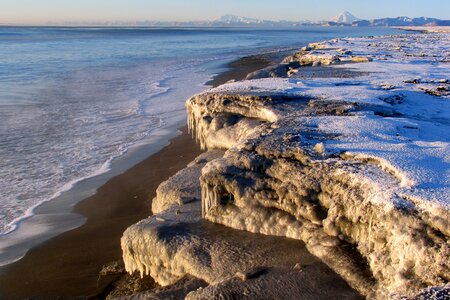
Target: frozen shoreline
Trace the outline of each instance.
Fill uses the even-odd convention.
[[[32,242],[32,244],[38,244],[38,241],[44,240],[44,236],[49,237],[64,231],[64,229],[60,229],[48,235],[43,233],[43,231],[51,231],[48,226],[52,224],[53,228],[57,225],[50,219],[54,218],[56,219],[62,217],[57,215],[61,213],[67,222],[65,228],[70,229],[77,226],[83,222],[83,218],[70,213],[70,209],[74,203],[86,197],[93,194],[96,191],[94,186],[99,186],[106,181],[108,174],[114,177],[114,171],[107,171],[107,173],[99,176],[91,177],[92,172],[88,179],[81,179],[77,176],[73,177],[78,179],[67,184],[54,195],[56,195],[63,191],[63,194],[56,198],[52,197],[52,199],[44,204],[41,203],[33,206],[33,208],[28,209],[27,216],[18,217],[15,223],[21,223],[22,229],[25,227],[32,228],[28,225],[34,224],[39,225],[41,236],[35,238],[36,242]],[[19,230],[0,236],[0,248],[2,248],[4,253],[10,251],[5,248],[9,247],[14,239],[22,238],[32,236],[31,232],[26,233],[20,229]],[[175,84],[171,84],[171,90],[173,90],[175,86],[185,90],[182,86],[184,85],[176,83],[176,78],[169,77],[158,83],[153,83],[151,87],[157,87],[159,92],[165,93],[166,86],[160,86],[167,84],[167,80],[174,80]],[[21,203],[21,207],[16,207],[13,202],[10,201],[6,203],[5,211],[9,209],[10,212],[14,212],[13,217],[8,216],[7,220],[11,220],[20,213],[22,208],[29,207],[27,202]],[[117,164],[113,162],[112,170],[117,165],[122,165],[122,161],[127,160],[126,157],[130,157],[131,162],[128,167],[137,162],[133,162],[132,156],[134,156],[136,152],[132,149],[127,153],[125,154],[124,158],[119,158]],[[0,255],[2,261],[12,261],[22,256],[25,250],[29,246],[24,246],[23,249],[17,252],[22,254],[16,254],[14,259],[8,253],[7,257],[1,254]],[[144,107],[141,100],[137,105],[130,108],[139,114]],[[142,155],[137,153],[136,157],[141,157],[137,160],[140,160],[147,155],[154,152],[153,150],[145,152],[144,148],[138,151],[138,152],[142,150]],[[50,183],[47,187],[51,188],[50,196],[54,192],[53,188],[57,188],[57,184],[52,184],[51,180],[47,181]],[[34,197],[32,200],[32,204],[42,200],[43,199],[50,199],[46,195],[44,198]],[[96,173],[101,173],[109,168],[108,163],[102,165],[102,168]],[[184,99],[187,95],[182,95],[176,94],[171,96],[171,98],[177,98]],[[179,106],[181,110],[174,113],[180,114],[179,120],[184,119],[184,113]],[[157,146],[158,149],[170,139],[169,135],[165,142],[161,140],[161,145]],[[75,78],[77,83],[83,83],[83,78]],[[40,215],[33,220],[33,216],[30,218],[35,212]],[[200,75],[195,72],[196,76],[205,77],[203,70]],[[38,173],[41,168],[34,166],[33,169]],[[174,131],[170,134],[174,134],[178,128],[174,128],[169,129]],[[209,63],[215,68],[217,68],[217,63],[213,63]],[[49,211],[52,215],[46,215],[45,210]],[[25,181],[21,180],[21,184],[25,184]],[[26,187],[33,187],[31,184]],[[56,201],[60,201],[60,204],[57,204]],[[357,34],[357,30],[352,34]],[[284,46],[280,46],[280,49],[284,48]],[[268,47],[265,51],[270,51]],[[95,93],[91,94],[94,98]],[[247,49],[247,52],[253,52]],[[172,72],[169,76],[173,76]],[[146,97],[144,102],[148,100]],[[88,183],[92,181],[92,185]],[[62,208],[63,204],[66,208]],[[197,90],[204,88],[200,87]],[[343,33],[336,33],[338,35]],[[125,170],[127,166],[122,169]],[[351,29],[349,32],[353,32]],[[212,66],[208,66],[207,69]],[[183,73],[183,70],[179,71]],[[191,92],[187,93],[191,95]],[[182,101],[180,101],[180,102],[182,106]],[[41,173],[45,173],[43,170]],[[10,193],[12,196],[14,193]],[[161,129],[156,129],[157,131]]]
[[[267,235],[284,236],[304,241],[310,252],[319,257],[358,291],[369,298],[412,296],[422,289],[448,284],[450,250],[446,240],[450,234],[448,219],[450,204],[448,197],[449,175],[449,107],[448,54],[450,50],[448,33],[437,35],[403,35],[388,37],[334,40],[312,44],[280,65],[251,75],[253,80],[226,84],[193,97],[187,101],[189,124],[204,149],[227,149],[224,157],[210,161],[203,169],[198,187],[202,189],[202,214],[205,219],[234,228]],[[189,240],[180,245],[158,237],[163,231],[191,214],[191,204],[171,195],[167,200],[160,213],[129,228],[122,239],[122,249],[127,270],[149,274],[162,284],[169,285],[185,274],[199,277],[209,283],[209,288],[190,292],[189,299],[227,293],[235,277],[232,272],[221,278],[209,278],[206,274],[218,266],[196,262],[196,253],[189,250]],[[304,66],[319,64],[329,69],[332,76],[304,78]],[[355,249],[367,265],[367,270],[361,269],[357,258],[346,253],[347,246]],[[159,256],[142,249],[153,249],[172,254]],[[258,295],[258,288],[245,286]],[[235,292],[239,290],[239,285],[232,285]]]
[[[101,168],[98,173],[75,181],[67,185],[53,197],[29,209],[27,214],[14,221],[14,228],[4,234],[0,235],[0,272],[5,267],[21,259],[29,250],[58,235],[80,226],[86,221],[85,217],[72,212],[73,208],[76,204],[94,194],[96,190],[110,179],[124,172],[153,154],[159,151],[168,144],[171,139],[180,134],[180,129],[185,123],[185,111],[181,110],[170,114],[165,114],[164,124],[157,128],[153,129],[147,138],[134,145],[122,155],[113,159]],[[289,50],[276,50],[253,55],[228,62],[215,63],[213,68],[223,71],[213,75],[203,84],[199,84],[200,88],[210,85],[219,85],[233,78],[238,80],[247,73],[267,66],[282,57],[280,53],[285,53]],[[251,61],[246,67],[241,65],[246,63],[241,61],[242,59]],[[243,70],[236,74],[236,70]]]
[[[76,270],[69,268],[65,271],[53,271],[52,268],[58,269],[58,263],[53,267],[49,265],[44,265],[47,258],[56,255],[73,255],[71,250],[61,249],[61,243],[69,243],[74,245],[95,243],[94,236],[104,236],[101,232],[91,232],[94,224],[105,222],[102,212],[106,209],[102,205],[103,191],[111,189],[110,181],[118,181],[116,177],[110,180],[105,177],[100,176],[81,182],[82,186],[71,190],[65,194],[63,199],[53,202],[46,203],[38,209],[36,219],[26,220],[24,225],[31,230],[15,231],[18,237],[5,240],[2,245],[7,250],[2,258],[7,262],[17,260],[31,248],[30,255],[14,264],[6,265],[0,269],[0,279],[1,283],[9,282],[10,288],[6,289],[2,288],[0,293],[7,291],[9,296],[20,298],[27,296],[46,295],[54,290],[60,291],[50,295],[66,295],[67,289],[62,286],[59,288],[52,285],[41,291],[39,288],[44,288],[46,283],[34,278],[30,278],[30,286],[16,288],[16,276],[22,278],[26,277],[21,270],[45,270],[49,276],[58,276],[57,281],[62,276],[68,276],[66,272],[73,272],[72,285],[76,292],[67,295],[77,296],[85,290],[92,292],[104,288],[105,281],[112,280],[107,278],[100,285],[95,288],[88,286],[89,280],[80,280],[81,287],[76,278],[77,271],[84,272],[83,268],[91,268],[92,263],[86,266],[85,255],[80,255],[72,258],[71,263],[80,263]],[[179,135],[181,125],[185,124],[185,111],[181,110],[182,124],[174,124],[171,130],[166,130],[157,136],[162,142],[144,146],[143,151],[153,150],[157,153],[159,147],[163,147],[167,144],[168,134],[178,135],[169,145],[155,155],[148,157],[147,153],[131,152],[127,153],[132,161],[118,162],[118,166],[113,165],[114,172],[123,174],[116,176],[131,181],[126,185],[133,186],[135,182],[139,183],[143,179],[134,177],[136,167],[142,169],[146,164],[148,169],[143,177],[152,176],[153,169],[157,166],[159,157],[171,157],[171,152],[181,152],[182,155],[169,164],[163,165],[168,169],[154,175],[154,187],[145,185],[149,194],[154,193],[158,184],[163,180],[164,173],[173,172],[171,164],[178,165],[198,151],[197,147],[181,147],[178,140],[188,140],[188,144],[196,144],[185,134]],[[218,77],[214,76],[208,84],[215,86],[232,79],[241,79],[247,71],[236,73],[236,69],[241,68],[240,58],[231,65],[220,63],[221,69],[224,73]],[[274,54],[266,53],[261,56],[257,55],[245,57],[243,70],[253,71],[267,66],[270,60],[266,55],[272,56]],[[95,282],[102,265],[108,262],[119,258],[119,253],[114,257],[106,261],[97,257],[96,253],[91,253],[88,259],[98,261],[97,270],[92,270]],[[126,202],[127,194],[113,192],[116,197],[122,197],[121,204],[133,207],[137,205]],[[147,208],[140,209],[128,213],[125,209],[126,217],[132,217],[133,214],[146,215]],[[115,238],[108,242],[119,248],[119,238],[124,229],[122,229]],[[135,167],[128,169],[128,163],[138,163],[142,159],[146,159]],[[117,222],[112,220],[118,213],[106,214],[110,222]],[[145,194],[143,199],[133,199],[133,202],[149,201]],[[123,221],[127,227],[135,221],[127,223],[120,217],[119,224]],[[28,267],[30,260],[40,262]],[[36,228],[42,228],[39,236],[36,232]],[[115,201],[111,203],[112,207],[118,206]],[[100,195],[96,189],[101,185]],[[48,223],[55,228],[47,228]],[[79,214],[71,213],[72,209]],[[89,207],[86,212],[84,205]],[[61,233],[59,237],[51,238]],[[249,66],[248,60],[253,61]],[[84,199],[80,203],[77,199]],[[40,249],[36,251],[37,244]],[[217,63],[213,66],[217,68]],[[106,184],[101,184],[108,180]]]

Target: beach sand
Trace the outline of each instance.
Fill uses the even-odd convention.
[[[183,168],[201,152],[198,146],[183,127],[183,133],[172,140],[168,146],[125,172],[111,179],[92,196],[75,205],[74,212],[81,214],[87,218],[87,222],[80,227],[62,234],[45,242],[39,246],[29,251],[24,258],[6,267],[0,276],[0,299],[21,299],[25,298],[42,299],[65,299],[79,296],[90,299],[103,298],[113,282],[117,280],[117,276],[98,277],[103,265],[121,259],[120,239],[124,230],[129,226],[150,215],[151,200],[155,195],[156,189],[160,183]],[[211,80],[208,85],[216,86],[231,80],[241,80],[250,72],[266,67],[282,54],[273,55],[267,54],[242,58],[227,65],[227,70]]]
[[[95,195],[77,204],[74,211],[87,217],[87,222],[82,226],[52,239],[32,250],[22,259],[8,268],[6,274],[0,277],[1,299],[18,299],[34,296],[48,297],[53,296],[71,297],[81,295],[99,295],[111,282],[98,281],[99,271],[104,264],[121,258],[120,238],[124,230],[130,225],[150,215],[150,201],[155,195],[155,191],[160,182],[166,179],[185,166],[201,153],[199,148],[183,128],[183,134],[173,139],[167,147],[120,175],[113,178],[100,188]]]

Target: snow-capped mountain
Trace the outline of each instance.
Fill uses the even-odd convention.
[[[345,11],[331,19],[330,21],[333,22],[341,24],[350,24],[356,21],[359,21],[360,19],[356,17],[349,12],[347,11]]]
[[[379,26],[377,27],[386,26],[424,26],[429,24],[434,25],[444,25],[448,24],[447,21],[440,20],[435,18],[422,17],[418,18],[400,17],[395,18],[384,18],[372,20],[368,21],[369,20],[364,20],[356,21],[351,24],[354,26]]]

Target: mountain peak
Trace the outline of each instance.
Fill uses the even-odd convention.
[[[351,24],[352,22],[360,20],[360,19],[356,17],[349,12],[347,11],[343,11],[342,13],[338,15],[331,19],[332,22],[348,24]]]

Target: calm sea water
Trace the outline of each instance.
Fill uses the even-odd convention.
[[[280,30],[242,29],[207,29],[185,28],[173,29],[141,28],[60,28],[0,27],[0,235],[16,228],[24,216],[31,216],[35,207],[39,204],[55,197],[62,191],[70,188],[74,182],[107,171],[111,161],[127,152],[129,148],[138,143],[144,143],[154,130],[184,119],[184,101],[191,95],[205,88],[203,84],[217,71],[218,61],[225,61],[249,54],[270,50],[301,46],[309,42],[344,36],[378,35],[394,32],[390,29],[352,28],[308,28]]]

